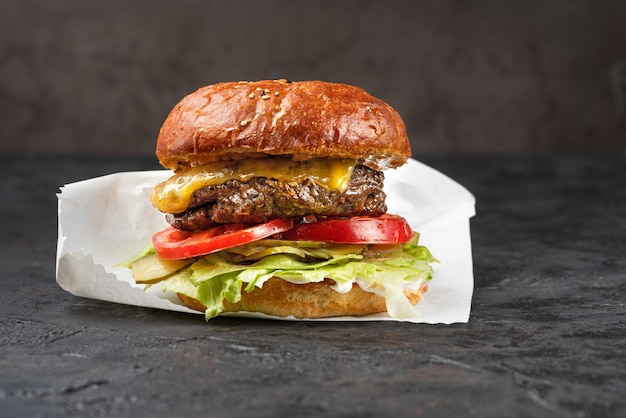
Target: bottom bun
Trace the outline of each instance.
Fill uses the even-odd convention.
[[[250,292],[242,291],[239,303],[232,303],[225,300],[223,313],[244,311],[261,313],[278,317],[313,318],[319,318],[341,316],[361,316],[383,312],[386,312],[386,303],[384,298],[377,294],[366,291],[356,284],[348,293],[339,293],[330,287],[335,283],[331,280],[325,280],[319,283],[299,284],[294,284],[278,278],[271,278],[263,284],[263,288],[256,288]],[[178,296],[184,304],[192,309],[204,312],[207,308],[197,300],[178,293]],[[418,291],[404,292],[414,306],[427,290],[427,286],[423,285]]]

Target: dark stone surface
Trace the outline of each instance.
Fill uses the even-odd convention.
[[[0,413],[3,417],[194,416],[319,416],[626,417],[626,366],[623,355],[626,348],[625,286],[626,277],[626,162],[624,156],[523,157],[429,157],[422,160],[462,183],[477,196],[477,216],[471,220],[476,284],[470,323],[446,326],[393,323],[308,323],[219,318],[206,323],[198,316],[126,306],[73,297],[55,284],[56,196],[59,185],[112,172],[156,168],[156,161],[146,158],[0,157],[3,175],[0,190],[4,201],[0,211],[3,225],[0,317]]]

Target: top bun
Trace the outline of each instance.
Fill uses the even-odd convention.
[[[183,98],[172,110],[161,128],[157,142],[156,155],[163,166],[176,171],[218,160],[232,160],[246,158],[258,158],[274,155],[291,155],[295,159],[306,159],[322,157],[353,158],[377,170],[399,167],[412,155],[404,123],[398,113],[383,101],[354,86],[316,81],[288,82],[284,80],[266,80],[256,82],[229,82],[206,86]]]

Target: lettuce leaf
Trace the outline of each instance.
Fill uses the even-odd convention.
[[[241,298],[241,291],[251,291],[256,287],[261,287],[270,278],[275,277],[298,284],[320,282],[327,278],[335,281],[334,290],[347,293],[355,282],[363,288],[381,295],[386,299],[388,312],[392,317],[403,318],[414,317],[420,313],[408,300],[404,294],[405,287],[417,289],[422,283],[432,279],[432,264],[437,261],[426,247],[418,245],[417,233],[411,241],[403,245],[398,245],[367,248],[363,246],[328,245],[309,247],[298,242],[270,240],[259,241],[258,248],[237,248],[222,251],[199,258],[193,264],[162,280],[163,290],[184,294],[199,301],[207,307],[205,315],[207,320],[224,311],[223,299],[236,304]]]

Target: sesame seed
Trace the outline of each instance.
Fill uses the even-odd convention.
[[[262,99],[268,99],[271,97],[268,95],[264,95],[263,94]]]
[[[246,126],[248,124],[248,120],[244,120],[242,121],[241,121],[240,125],[242,126]]]
[[[252,99],[256,96],[255,95],[254,93],[250,93],[248,97],[251,99]]]
[[[273,93],[275,94],[273,95],[278,96],[279,94],[279,92],[277,91]]]

